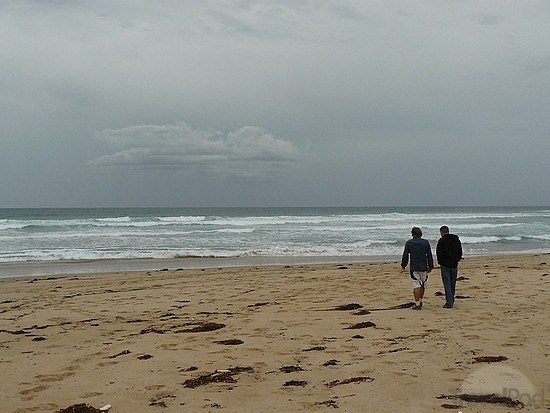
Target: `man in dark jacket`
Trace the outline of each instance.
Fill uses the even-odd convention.
[[[422,233],[421,229],[417,227],[413,227],[411,231],[413,238],[407,241],[405,245],[401,263],[402,269],[405,269],[409,261],[410,255],[410,275],[412,283],[415,302],[413,309],[418,310],[422,309],[422,302],[428,277],[428,273],[434,268],[432,254],[430,245],[428,241],[422,238]]]
[[[445,292],[445,296],[446,302],[443,308],[453,308],[455,296],[455,289],[458,272],[458,264],[462,257],[462,247],[458,236],[449,233],[449,228],[446,226],[441,226],[440,231],[441,237],[437,243],[436,252],[437,260],[441,267],[441,274]]]

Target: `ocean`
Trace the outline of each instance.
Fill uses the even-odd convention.
[[[420,226],[435,251],[440,225],[447,225],[462,241],[465,255],[513,253],[539,253],[550,252],[550,207],[322,207],[278,208],[112,208],[0,209],[0,264],[102,260],[155,259],[273,257],[300,259],[339,257],[371,258],[399,256],[412,226]]]

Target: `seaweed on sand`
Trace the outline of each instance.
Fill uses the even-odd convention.
[[[244,343],[244,341],[239,339],[226,339],[228,340],[223,340],[215,341],[214,343],[218,344],[227,345],[240,345]]]
[[[340,305],[329,310],[334,311],[344,311],[355,310],[361,308],[363,308],[363,306],[357,303],[349,303],[351,304]]]
[[[281,372],[288,373],[299,371],[304,371],[302,370],[304,369],[299,366],[284,366],[280,368],[280,370]]]
[[[79,403],[81,404],[76,404],[68,407],[64,409],[58,411],[58,413],[102,413],[102,411],[84,403]]]
[[[255,371],[250,367],[237,367],[226,370],[221,370],[213,372],[208,374],[202,375],[196,378],[186,380],[183,384],[184,387],[189,388],[194,388],[212,383],[236,383],[234,376],[243,373],[252,373]]]
[[[474,358],[474,363],[483,363],[500,362],[508,360],[508,358],[504,356],[479,356]]]
[[[292,386],[294,386],[303,387],[307,385],[307,382],[305,381],[292,380],[284,383],[283,386],[287,387]]]
[[[354,377],[340,381],[341,380],[335,380],[330,382],[325,385],[330,388],[331,388],[336,386],[355,383],[366,382],[370,382],[374,381],[374,378],[365,376],[361,376],[357,377]]]
[[[324,346],[317,346],[313,347],[301,350],[304,352],[317,351],[322,351],[326,350],[326,347]]]
[[[352,325],[353,326],[346,327],[346,329],[360,329],[372,327],[376,327],[376,324],[372,322],[368,321],[364,322],[363,322]]]
[[[225,327],[226,325],[221,323],[207,322],[208,323],[203,323],[191,328],[176,331],[176,333],[184,333],[203,332],[212,331],[220,329]]]
[[[456,399],[468,402],[481,403],[501,404],[505,405],[509,407],[518,408],[523,408],[524,404],[518,400],[514,400],[509,397],[504,396],[493,393],[491,394],[484,394],[480,395],[470,394],[444,395],[437,397],[439,399]]]
[[[385,308],[382,308],[372,309],[369,311],[383,311],[387,310],[404,309],[413,307],[416,304],[413,302],[409,302],[407,303],[401,304]]]

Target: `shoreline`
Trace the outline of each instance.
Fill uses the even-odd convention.
[[[363,255],[361,256],[257,256],[235,257],[192,257],[170,258],[133,258],[48,261],[0,262],[0,279],[35,277],[78,275],[129,272],[137,272],[161,270],[181,270],[227,268],[242,268],[264,266],[311,265],[358,263],[386,262],[401,261],[401,255]],[[544,251],[518,251],[514,252],[504,251],[497,252],[493,251],[481,254],[469,255],[464,259],[486,257],[525,256],[548,255],[550,252]],[[434,263],[437,265],[434,251]]]
[[[188,257],[184,258],[147,258],[125,259],[109,259],[65,261],[13,262],[0,263],[0,279],[36,276],[36,277],[57,275],[115,273],[129,271],[134,272],[167,269],[171,270],[182,269],[186,270],[197,269],[230,268],[241,267],[328,264],[345,263],[380,262],[400,260],[400,256],[383,255],[375,256],[262,256],[219,258]]]

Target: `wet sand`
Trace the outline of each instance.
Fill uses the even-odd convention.
[[[547,411],[550,406],[550,287],[550,254],[467,258],[461,265],[455,309],[444,309],[439,269],[432,272],[422,312],[408,308],[412,296],[408,273],[402,271],[396,261],[387,262],[291,265],[168,270],[0,279],[0,412],[54,412],[82,402],[98,408],[111,403],[111,412],[301,412],[305,411],[384,412],[498,412],[517,411],[505,404],[442,398],[476,391],[489,392],[478,379],[501,373],[515,379],[506,387],[525,404],[521,411]],[[503,382],[493,378],[495,389],[502,393]],[[546,392],[546,406],[535,397]]]
[[[357,256],[351,257],[319,256],[248,256],[246,257],[196,257],[157,259],[150,258],[138,259],[113,259],[52,261],[14,262],[0,263],[0,279],[8,277],[62,275],[87,274],[96,274],[122,272],[148,271],[167,268],[172,269],[192,269],[242,267],[285,265],[318,264],[329,264],[343,261],[352,263],[389,261],[398,258],[394,256]]]

